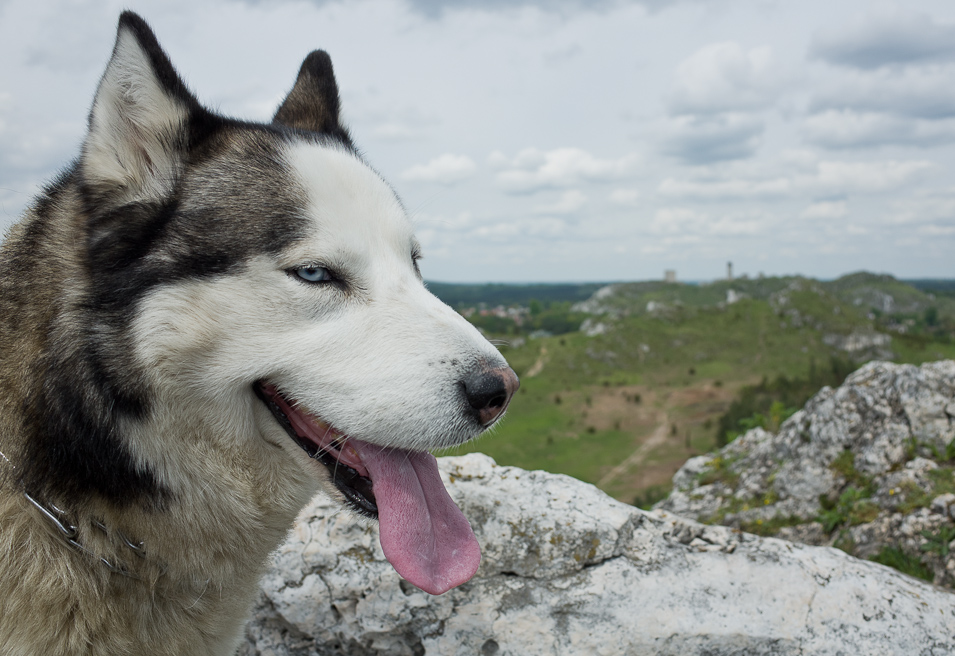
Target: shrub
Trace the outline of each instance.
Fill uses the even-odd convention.
[[[822,511],[817,518],[826,533],[832,533],[835,529],[846,525],[852,526],[873,521],[879,513],[879,507],[870,500],[871,491],[867,489],[860,489],[851,485],[843,491],[835,504],[828,504],[830,508],[823,507]]]
[[[718,482],[722,482],[731,488],[735,488],[741,475],[732,468],[738,458],[730,457],[726,458],[718,456],[708,463],[708,469],[700,474],[698,485],[706,485]]]
[[[769,382],[765,377],[759,384],[743,387],[726,412],[719,419],[717,434],[717,444],[721,447],[729,443],[744,430],[758,426],[773,430],[800,407],[824,385],[839,386],[856,367],[850,360],[833,356],[829,368],[817,368],[815,362],[811,361],[808,376],[804,378],[792,378],[782,375]]]
[[[806,521],[797,516],[790,516],[778,515],[768,520],[760,520],[741,522],[740,529],[746,532],[762,536],[776,536],[782,528],[794,526],[805,523]]]
[[[949,545],[955,537],[955,526],[946,525],[941,527],[935,532],[924,530],[920,533],[927,541],[919,547],[922,551],[935,553],[943,558],[947,557],[949,553]]]
[[[884,546],[878,554],[870,558],[872,561],[892,567],[906,574],[922,579],[931,583],[934,579],[934,576],[930,569],[919,559],[905,554],[900,548]]]
[[[666,486],[658,485],[653,485],[640,491],[634,499],[633,505],[644,510],[650,510],[654,504],[668,497],[669,491]]]

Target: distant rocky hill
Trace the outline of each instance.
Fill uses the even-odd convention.
[[[759,428],[749,431],[719,451],[689,460],[673,478],[674,492],[655,507],[710,524],[720,524],[808,544],[836,546],[853,555],[882,562],[945,587],[955,586],[955,361],[942,361],[919,366],[872,362],[850,375],[839,389],[824,388],[773,434]]]
[[[535,300],[541,303],[574,302],[577,310],[597,314],[633,315],[672,305],[687,307],[711,307],[745,298],[764,300],[794,284],[813,285],[841,303],[860,310],[863,316],[873,312],[882,315],[902,314],[919,315],[934,306],[941,316],[955,319],[955,280],[899,280],[890,275],[856,272],[828,282],[799,276],[791,276],[724,279],[703,283],[670,283],[659,280],[651,281],[603,283],[521,284],[459,284],[428,281],[428,288],[439,298],[453,307],[527,305]]]
[[[955,299],[948,296],[939,297],[889,275],[858,272],[830,281],[820,281],[799,276],[740,278],[729,280],[719,280],[703,284],[676,284],[657,281],[610,284],[596,290],[590,298],[575,305],[576,309],[594,314],[627,315],[658,311],[665,306],[704,307],[730,304],[742,298],[771,301],[780,295],[789,292],[808,292],[822,299],[822,305],[817,301],[809,303],[818,310],[831,309],[838,306],[847,306],[857,311],[860,317],[874,318],[894,314],[920,315],[934,306],[942,317],[955,318]],[[829,316],[818,316],[818,320],[827,321]]]
[[[596,654],[707,656],[835,654],[955,654],[955,594],[836,549],[802,545],[682,518],[674,512],[763,532],[785,528],[790,539],[838,544],[859,556],[877,555],[897,568],[914,559],[941,585],[951,585],[955,531],[951,456],[955,456],[955,361],[913,367],[874,362],[857,371],[839,390],[825,389],[775,434],[753,430],[718,453],[693,459],[676,475],[677,492],[651,513],[613,500],[594,487],[563,475],[499,466],[481,453],[438,461],[449,492],[470,519],[483,549],[483,562],[473,581],[435,598],[401,580],[383,557],[375,525],[360,522],[320,496],[306,509],[267,576],[240,656],[405,656],[467,654],[486,656],[589,656]]]
[[[696,285],[655,282],[619,283],[605,286],[597,290],[586,300],[573,304],[573,311],[596,315],[583,323],[581,330],[589,336],[603,334],[612,330],[616,322],[627,317],[649,316],[667,320],[685,320],[693,317],[695,313],[727,308],[744,300],[768,304],[779,318],[779,330],[807,330],[818,334],[822,342],[834,352],[844,352],[856,362],[878,359],[892,359],[899,354],[892,346],[893,339],[951,341],[955,336],[955,298],[947,295],[936,296],[890,276],[860,272],[831,281],[819,281],[802,277],[741,278]]]

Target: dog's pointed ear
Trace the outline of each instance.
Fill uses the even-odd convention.
[[[112,206],[138,200],[163,198],[170,192],[181,173],[189,140],[190,117],[204,110],[180,78],[146,22],[136,14],[127,11],[121,15],[113,53],[98,87],[89,119],[89,128],[79,164],[86,191]]]
[[[317,50],[310,53],[303,62],[294,86],[275,114],[273,123],[302,130],[333,135],[350,143],[347,131],[340,123],[340,102],[338,89],[329,55],[325,51]]]

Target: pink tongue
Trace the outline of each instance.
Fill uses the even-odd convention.
[[[357,450],[370,475],[379,512],[380,540],[385,556],[401,576],[429,594],[441,594],[469,580],[475,574],[481,559],[480,548],[468,521],[449,496],[440,478],[435,457],[429,453],[413,452],[396,449],[387,449],[353,439],[347,442]]]

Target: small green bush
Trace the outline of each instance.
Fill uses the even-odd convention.
[[[807,521],[797,516],[788,516],[778,515],[768,520],[759,520],[742,522],[740,526],[741,530],[761,536],[776,536],[782,528],[806,523]]]
[[[669,494],[669,487],[660,485],[653,485],[639,492],[633,501],[633,505],[644,510],[649,510],[658,502],[666,498]]]
[[[923,551],[935,553],[943,558],[947,557],[949,553],[949,545],[955,537],[955,527],[947,525],[940,527],[938,531],[934,532],[927,530],[921,531],[921,535],[928,541],[919,548]]]
[[[737,398],[719,419],[717,434],[717,442],[720,447],[724,446],[741,434],[742,421],[754,422],[756,415],[761,415],[765,423],[752,423],[749,428],[759,425],[769,430],[778,430],[779,425],[789,417],[823,386],[839,386],[849,374],[857,368],[856,364],[847,358],[841,358],[832,356],[829,368],[816,368],[814,359],[811,363],[807,378],[791,378],[781,375],[771,381],[765,378],[758,384],[741,388]],[[774,403],[776,410],[774,420]]]
[[[837,528],[848,525],[852,526],[873,521],[878,515],[879,507],[870,500],[871,491],[867,489],[861,489],[850,485],[841,494],[837,502],[827,509],[824,504],[822,511],[817,518],[826,533],[831,533]]]
[[[870,558],[872,561],[892,567],[904,573],[924,580],[931,583],[934,579],[933,573],[920,559],[907,555],[900,548],[884,546],[878,554]]]
[[[738,458],[718,456],[708,463],[708,469],[700,474],[698,485],[706,485],[718,482],[723,482],[731,488],[735,488],[739,480],[740,474],[733,470],[732,466]]]

